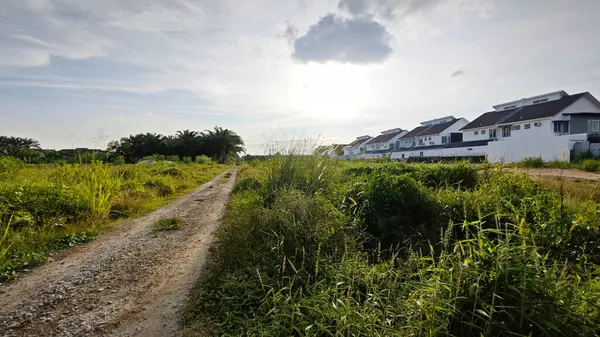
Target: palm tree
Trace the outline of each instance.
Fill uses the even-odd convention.
[[[4,136],[0,136],[0,155],[8,155],[18,157],[23,154],[29,152],[29,150],[40,150],[41,148],[40,144],[37,140],[30,138],[12,137]]]
[[[220,162],[224,163],[233,156],[238,156],[239,153],[245,153],[244,142],[241,137],[234,132],[230,130],[215,126],[214,130],[205,130],[205,132],[201,133],[201,138],[204,142],[205,148],[211,156]]]
[[[185,156],[193,158],[198,155],[202,154],[202,142],[197,131],[184,130],[182,131],[177,131],[175,138],[175,142],[176,152],[180,157],[185,157]]]

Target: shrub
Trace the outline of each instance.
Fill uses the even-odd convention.
[[[182,219],[178,217],[174,217],[170,218],[160,219],[153,224],[153,227],[158,230],[164,231],[165,230],[174,230],[178,229],[182,227],[183,223]]]
[[[177,167],[170,167],[160,171],[161,176],[162,175],[172,176],[175,177],[179,177],[184,175],[183,171]]]
[[[424,183],[424,185],[432,188],[447,187],[447,186],[456,188],[463,187],[461,188],[474,189],[478,182],[477,171],[465,161],[454,165],[441,165],[437,164],[429,165],[421,165],[420,170],[416,172],[415,176]]]
[[[188,156],[182,158],[183,163],[189,164],[192,163],[192,158]]]
[[[119,156],[117,156],[113,162],[113,164],[118,165],[125,165],[126,163],[125,157],[121,155]]]
[[[195,162],[199,164],[210,164],[212,163],[212,159],[205,155],[195,156]]]
[[[265,184],[264,181],[251,177],[247,177],[249,178],[244,178],[237,183],[236,184],[233,190],[233,193],[238,193],[242,191],[255,190],[261,190],[265,188]]]
[[[152,188],[156,190],[157,194],[160,196],[166,196],[174,194],[176,190],[172,181],[172,180],[165,176],[160,176],[151,178],[145,182],[144,186],[148,188]]]
[[[567,161],[557,160],[553,160],[546,163],[545,162],[545,167],[552,168],[556,168],[567,169],[572,168],[573,164]]]
[[[8,217],[15,213],[18,224],[34,225],[39,226],[57,221],[62,222],[66,221],[71,222],[80,220],[89,214],[89,210],[83,199],[72,190],[63,185],[47,184],[37,184],[6,186],[2,186],[0,190],[0,204],[4,205],[4,219],[0,219],[0,222],[8,223]],[[27,221],[20,221],[19,218],[28,219]]]
[[[583,171],[590,172],[599,172],[600,170],[600,160],[588,159],[581,161],[580,167]]]
[[[520,166],[526,168],[540,168],[544,167],[544,162],[542,158],[540,157],[527,157],[527,158],[520,162]]]
[[[12,157],[0,157],[0,178],[4,175],[9,175],[14,174],[23,167],[24,164],[19,160],[16,159]]]
[[[414,179],[407,174],[398,176],[384,173],[372,176],[367,184],[357,184],[348,194],[349,201],[355,204],[357,218],[361,220],[373,240],[370,247],[375,247],[380,242],[382,247],[387,248],[392,246],[397,247],[411,242],[415,243],[434,238],[438,235],[439,226],[436,221],[438,212],[437,206],[430,192]]]

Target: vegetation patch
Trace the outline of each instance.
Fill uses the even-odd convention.
[[[187,330],[230,336],[558,336],[596,336],[600,326],[600,240],[598,202],[590,193],[571,194],[579,188],[566,181],[553,185],[531,180],[526,175],[486,166],[480,169],[463,162],[454,165],[357,162],[342,162],[309,156],[275,156],[269,160],[240,165],[236,187],[206,273],[191,296],[185,318]]]
[[[153,165],[114,165],[97,162],[86,164],[37,165],[27,164],[9,157],[0,157],[0,222],[0,281],[16,277],[21,272],[44,262],[52,251],[87,242],[114,225],[113,220],[135,217],[154,210],[187,191],[208,181],[225,170],[227,166],[214,163],[204,164],[156,161]],[[5,176],[1,172],[10,172]]]
[[[163,231],[168,230],[174,230],[179,229],[183,226],[183,222],[181,218],[177,217],[174,217],[170,218],[160,219],[153,224],[153,227],[157,230]]]

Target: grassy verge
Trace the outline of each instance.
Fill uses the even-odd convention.
[[[119,220],[138,216],[154,210],[175,198],[208,181],[228,167],[211,163],[201,164],[167,163],[124,165],[110,165],[99,163],[79,165],[24,165],[16,161],[0,157],[0,269],[0,280],[10,279],[22,272],[45,261],[52,252],[92,240],[108,228],[118,225]]]
[[[397,163],[342,163],[316,158],[281,156],[269,161],[240,167],[229,210],[208,264],[208,272],[198,284],[190,300],[184,321],[190,335],[200,332],[226,336],[531,336],[596,336],[600,326],[600,244],[598,201],[580,194],[569,197],[568,186],[545,186],[522,175],[488,167],[478,172],[471,165],[413,165]]]

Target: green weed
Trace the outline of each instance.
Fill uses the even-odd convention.
[[[275,157],[272,161],[254,162],[240,166],[236,187],[206,273],[193,292],[185,317],[187,331],[232,336],[559,336],[596,336],[600,323],[600,238],[597,202],[580,194],[571,198],[569,191],[578,187],[541,185],[526,176],[488,167],[478,170],[466,163],[452,165],[355,162],[341,163],[326,159],[292,155]]]
[[[167,218],[156,221],[153,225],[155,229],[163,231],[168,230],[174,230],[178,229],[182,227],[183,223],[182,219],[178,217],[173,217],[171,218]]]

